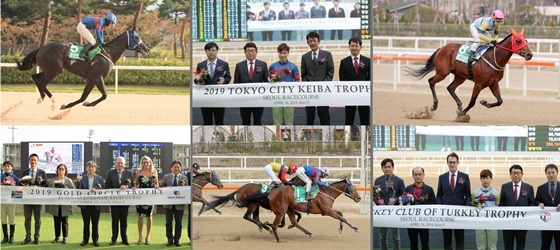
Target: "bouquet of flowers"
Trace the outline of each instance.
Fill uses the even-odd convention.
[[[413,204],[415,199],[414,198],[413,194],[405,192],[406,193],[403,193],[401,197],[399,197],[400,206],[401,205],[409,205]]]
[[[16,185],[16,181],[10,176],[6,176],[4,180],[2,181],[2,185],[16,186],[14,185]]]
[[[56,188],[64,188],[67,186],[64,184],[64,180],[57,180],[53,181],[53,186]]]
[[[204,84],[205,80],[207,79],[209,74],[207,69],[202,68],[198,68],[194,73],[194,80],[195,84],[201,85]]]
[[[267,76],[268,82],[272,83],[276,82],[280,82],[283,75],[282,71],[281,71],[272,70],[268,72]]]
[[[482,208],[486,207],[485,206],[485,202],[487,201],[487,196],[483,196],[481,193],[480,195],[471,201],[471,205],[475,207]]]
[[[125,184],[126,186],[127,184],[127,186],[131,184],[131,180],[130,179],[126,179]]]
[[[26,186],[30,185],[32,181],[32,177],[28,175],[25,176],[20,179],[20,183],[24,186]]]
[[[180,180],[179,183],[180,186],[185,186],[186,185],[185,180]]]
[[[100,189],[101,188],[101,184],[99,183],[98,182],[95,186],[95,188]]]
[[[376,201],[382,200],[381,199],[380,195],[381,193],[381,189],[379,185],[374,185],[373,188],[373,196]]]

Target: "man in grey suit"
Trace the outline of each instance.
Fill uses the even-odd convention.
[[[122,190],[125,190],[134,186],[134,179],[131,171],[124,169],[126,162],[124,157],[121,156],[116,159],[115,164],[115,168],[108,171],[106,178],[105,188],[114,189],[118,188]],[[124,205],[122,206],[111,206],[112,230],[112,236],[110,245],[115,245],[118,236],[119,226],[119,221],[120,223],[121,239],[124,245],[129,245],[127,234],[127,219],[128,215],[129,205]]]
[[[394,161],[389,158],[385,158],[381,163],[381,167],[384,174],[374,180],[374,186],[379,186],[381,189],[381,193],[374,202],[378,205],[399,205],[399,198],[405,191],[405,185],[403,180],[399,177],[393,174],[394,168]],[[389,230],[391,231],[392,241],[393,242],[392,246],[394,250],[400,249],[400,237],[398,228],[385,228],[383,226],[380,230],[380,245],[382,250],[388,250],[388,240],[387,235]]]
[[[197,69],[207,69],[209,74],[203,83],[205,85],[209,85],[228,84],[231,80],[231,76],[229,66],[230,65],[226,62],[217,58],[219,47],[215,42],[208,42],[204,47],[205,52],[207,56],[207,59],[197,64]],[[225,108],[221,107],[213,108],[201,107],[201,111],[203,119],[203,125],[224,125]]]
[[[326,18],[327,12],[325,6],[321,5],[319,5],[320,0],[314,0],[314,4],[312,8],[311,6],[310,14],[311,18]],[[316,33],[317,31],[321,38],[324,38],[324,30],[315,30]]]
[[[268,2],[264,2],[263,7],[264,5],[264,10],[259,13],[259,20],[264,21],[275,21],[276,19],[276,14],[274,10],[270,10],[270,3]],[[261,32],[263,41],[272,41],[272,39],[274,31],[263,31]]]
[[[180,240],[182,231],[182,219],[184,212],[185,204],[176,204],[174,205],[164,205],[166,218],[166,236],[168,240],[166,245],[170,247],[173,243],[177,246],[181,246]],[[172,173],[166,174],[163,178],[163,187],[186,186],[188,181],[186,176],[181,174],[182,164],[178,161],[173,161],[171,167]],[[175,234],[172,233],[172,228],[173,218],[175,218]]]
[[[268,68],[266,62],[258,60],[256,58],[258,51],[257,47],[255,43],[249,42],[244,47],[244,51],[247,59],[236,64],[234,75],[234,83],[252,83],[267,82]],[[261,119],[264,111],[264,107],[243,107],[239,109],[242,121],[242,125],[250,125],[251,117],[251,113],[253,116],[253,125],[262,125]]]
[[[319,49],[320,41],[320,36],[315,32],[310,32],[306,37],[307,43],[311,50],[302,56],[301,64],[301,77],[302,81],[332,81],[334,73],[334,66],[332,54],[328,51]],[[315,111],[317,108],[317,113],[319,117],[321,125],[330,125],[329,106],[306,106],[306,125],[314,125],[315,117]]]
[[[33,215],[35,221],[35,225],[34,244],[40,244],[41,213],[42,204],[35,204],[27,205],[23,205],[24,209],[25,226],[26,236],[24,240],[21,244],[28,244],[31,240],[31,216]],[[48,187],[47,178],[46,174],[44,170],[38,169],[38,162],[39,158],[37,154],[34,153],[29,156],[29,168],[23,171],[22,176],[31,176],[32,178],[31,186]]]

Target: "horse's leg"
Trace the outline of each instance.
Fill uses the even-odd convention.
[[[86,85],[80,98],[77,100],[68,104],[63,104],[61,107],[61,109],[65,109],[70,108],[86,100],[87,96],[89,95],[93,88],[95,83],[91,81],[87,81]]]
[[[43,100],[44,100],[45,94],[50,98],[53,105],[53,110],[54,108],[55,100],[50,91],[46,88],[47,84],[55,78],[61,73],[62,73],[62,69],[59,70],[59,71],[48,73],[43,72],[39,74],[35,75],[32,76],[32,77],[34,81],[37,79],[36,85],[39,91],[41,96],[41,100],[36,101],[39,103]]]
[[[40,73],[32,75],[32,79],[34,82],[40,94],[40,98],[37,101],[38,105],[39,104],[43,101],[45,96],[45,92],[44,92],[42,87],[39,86],[39,83],[44,76],[44,72],[40,72]]]
[[[501,105],[503,101],[501,97],[499,85],[498,83],[495,83],[489,86],[489,87],[494,96],[496,97],[497,101],[496,103],[487,103],[487,101],[483,100],[480,101],[481,104],[488,108],[490,108]]]
[[[86,102],[82,105],[85,106],[92,107],[96,105],[107,98],[107,93],[105,87],[104,81],[102,76],[100,76],[97,78],[92,80],[94,81],[97,88],[101,93],[101,97],[98,99],[90,103],[88,102]],[[214,209],[216,211],[220,213],[222,212],[220,212]]]
[[[296,210],[294,210],[295,216],[296,214],[297,220],[296,220],[299,224],[300,219],[301,221],[302,216],[300,212]],[[288,229],[290,229],[294,227],[296,225],[292,224],[289,227],[288,225]]]
[[[472,93],[471,98],[467,107],[463,110],[458,110],[457,113],[458,116],[464,116],[475,104],[477,98],[481,91],[484,87],[481,83],[475,82]]]
[[[279,206],[275,207],[271,207],[273,211],[276,216],[272,226],[272,230],[278,243],[279,243],[279,237],[277,232],[278,226],[283,218],[288,209],[288,206],[289,205],[281,203],[283,204],[279,204]]]
[[[436,69],[436,75],[428,79],[429,85],[430,85],[430,89],[432,93],[433,101],[433,105],[431,109],[433,111],[437,110],[439,100],[438,100],[436,92],[435,87],[436,84],[444,79],[448,73],[445,75],[441,75]]]
[[[257,204],[253,204],[249,206],[253,209],[252,215],[253,219],[254,220],[262,226],[262,228],[263,228],[271,233],[273,232],[271,230],[269,226],[273,226],[267,222],[263,223],[261,222],[259,217],[260,211],[260,206]]]
[[[262,232],[263,227],[264,228],[268,231],[271,232],[270,228],[259,221],[258,215],[259,215],[258,209],[258,205],[254,204],[251,204],[247,206],[247,210],[243,217],[244,219],[249,221],[253,223],[258,226],[259,230],[259,232]],[[252,214],[252,219],[251,217]]]
[[[323,216],[327,215],[336,219],[346,224],[351,228],[355,230],[355,232],[358,232],[358,228],[352,225],[343,217],[341,212],[339,211],[334,210],[331,208],[327,209],[322,210],[324,211],[324,212]],[[341,223],[339,230],[340,234],[342,231],[342,225]]]
[[[312,233],[306,230],[306,229],[299,225],[299,224],[295,217],[296,217],[294,211],[296,211],[292,208],[288,208],[287,213],[290,220],[292,224],[293,225],[299,229],[307,235],[308,235],[311,237],[313,237]]]
[[[455,101],[457,105],[459,111],[462,110],[462,103],[458,96],[457,96],[455,92],[457,87],[458,87],[467,79],[463,78],[462,78],[456,75],[454,79],[451,84],[448,85],[447,89],[450,94]]]
[[[208,205],[208,202],[202,197],[200,197],[201,201],[202,199],[203,207],[206,205]],[[218,210],[214,207],[212,207],[212,211],[213,210],[217,213],[221,215],[222,213],[222,212]],[[202,213],[202,210],[201,211]],[[199,214],[200,216],[200,213]]]

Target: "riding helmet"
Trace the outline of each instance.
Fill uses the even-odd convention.
[[[293,172],[291,173],[295,173],[297,170],[297,165],[292,163],[292,164],[289,165],[289,169]]]
[[[200,165],[198,163],[194,163],[192,166],[193,169],[199,170],[200,169]]]
[[[115,15],[112,13],[108,13],[106,16],[106,18],[112,22],[114,24],[118,23],[117,22],[117,18],[116,15]]]
[[[326,177],[330,175],[330,172],[328,168],[327,167],[323,167],[322,170],[324,176]]]
[[[496,10],[492,13],[492,17],[502,19],[506,18],[505,17],[505,16],[502,11],[498,10]]]

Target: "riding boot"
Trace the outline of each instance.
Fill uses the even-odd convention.
[[[10,225],[10,230],[9,243],[12,244],[14,243],[14,239],[15,227],[15,223],[14,225]]]
[[[3,244],[7,242],[8,242],[8,229],[7,224],[2,224],[3,238],[4,239],[0,242]]]
[[[306,195],[306,200],[311,200],[312,199],[311,196],[310,192],[306,192],[305,197]]]
[[[469,60],[468,58],[469,63],[471,63],[475,61],[476,61],[476,51],[472,51],[471,49],[469,56]]]
[[[81,58],[87,61],[89,61],[89,57],[87,56],[87,52],[89,51],[92,46],[92,44],[90,43],[88,43],[84,45],[82,50],[79,56]]]

